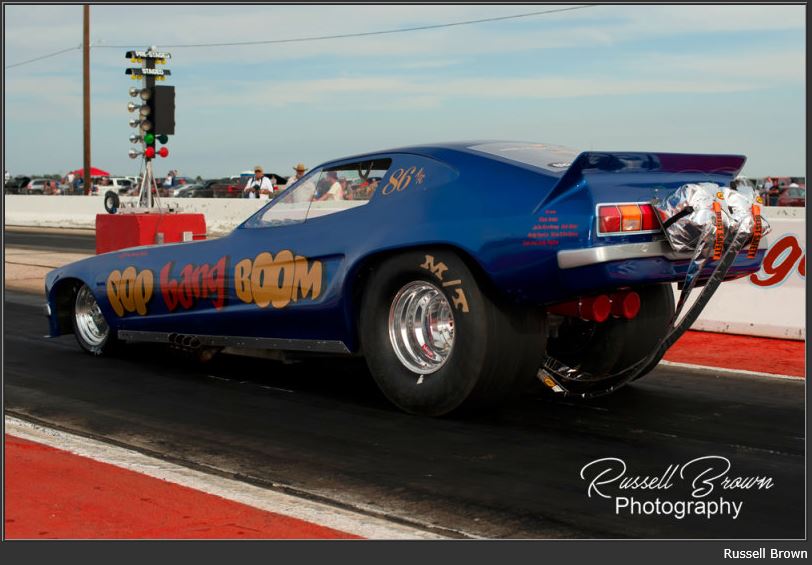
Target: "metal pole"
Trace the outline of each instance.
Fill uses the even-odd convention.
[[[83,111],[84,129],[83,133],[84,141],[84,174],[83,179],[84,187],[84,191],[86,195],[90,194],[91,188],[90,172],[91,162],[91,141],[90,118],[90,50],[89,39],[90,35],[89,28],[90,24],[89,11],[90,6],[86,3],[83,7]]]
[[[157,183],[154,176],[154,169],[152,165],[152,159],[147,158],[147,167],[149,171],[150,181],[147,203],[147,207],[151,208],[155,205],[153,193],[153,186],[155,187],[156,195],[157,197]],[[144,84],[146,88],[151,89],[155,86],[155,78],[151,75],[144,75]],[[155,69],[155,61],[151,58],[145,58],[145,68],[150,69]],[[146,51],[155,51],[158,49],[154,46],[149,46]],[[154,122],[154,116],[148,116],[149,119]],[[144,146],[146,150],[146,144]]]

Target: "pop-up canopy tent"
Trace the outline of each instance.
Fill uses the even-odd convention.
[[[110,174],[103,170],[91,166],[90,173],[90,177],[100,177],[109,176]],[[81,168],[71,172],[76,176],[81,177],[85,176],[84,175],[84,170],[85,169]]]

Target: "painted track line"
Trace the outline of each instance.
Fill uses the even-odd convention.
[[[739,369],[734,369],[711,366],[661,360],[658,364],[667,367],[680,368],[703,372],[714,372],[722,375],[729,376],[742,375],[764,377],[781,380],[785,380],[805,382],[805,376],[785,375]]]
[[[6,415],[4,433],[122,468],[193,489],[262,510],[284,515],[369,539],[445,539],[441,535],[318,502],[191,469],[131,450],[36,424]]]

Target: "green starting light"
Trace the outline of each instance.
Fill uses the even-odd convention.
[[[148,133],[144,135],[144,142],[146,145],[150,145],[154,144],[155,140],[155,135],[151,133]]]
[[[157,136],[158,141],[162,144],[166,144],[168,141],[168,136],[164,134],[161,134]]]

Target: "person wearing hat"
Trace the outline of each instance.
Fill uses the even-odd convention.
[[[264,176],[264,171],[262,166],[258,165],[254,167],[255,176],[249,179],[244,189],[244,193],[247,193],[248,198],[270,199],[270,195],[273,191],[273,185],[270,179]]]
[[[295,172],[295,174],[289,177],[283,189],[287,189],[297,182],[303,178],[305,173],[307,169],[303,163],[298,163],[293,169]]]

